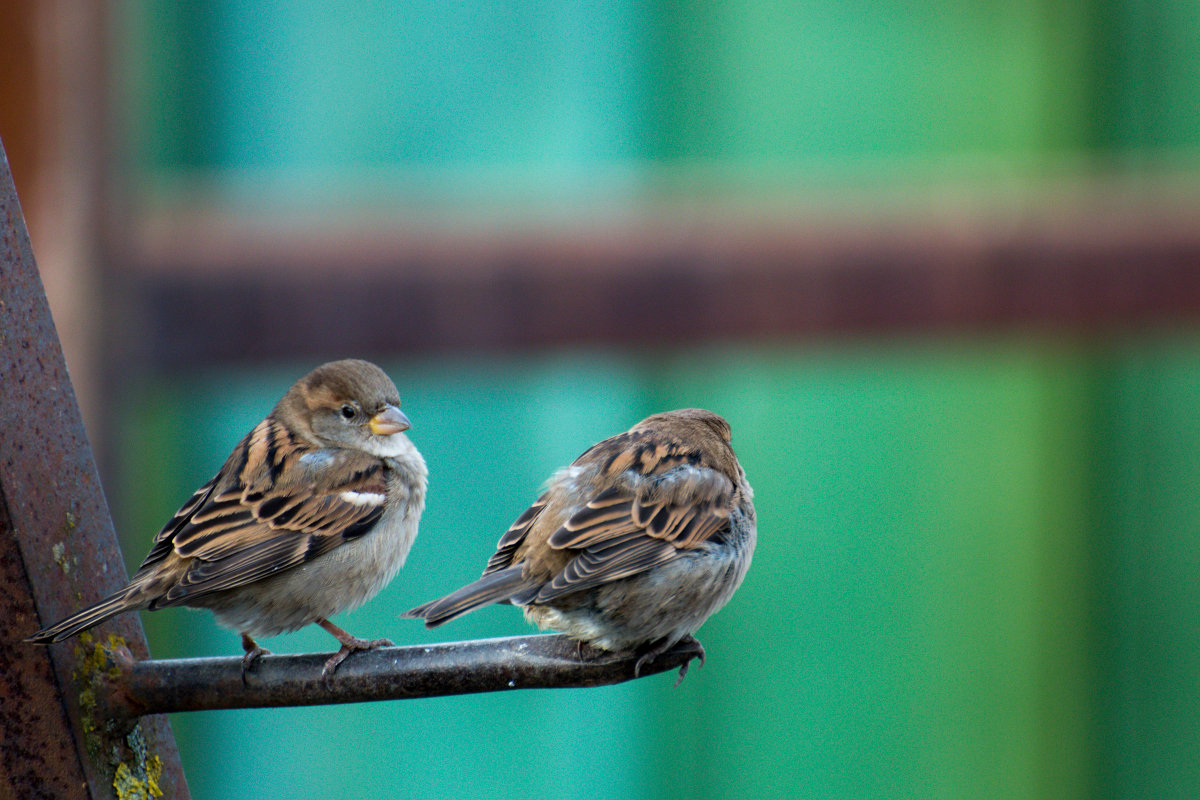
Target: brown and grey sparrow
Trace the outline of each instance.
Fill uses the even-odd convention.
[[[329,617],[361,605],[383,588],[400,569],[415,538],[425,499],[428,473],[424,459],[404,433],[411,424],[399,408],[399,392],[382,370],[364,360],[344,360],[324,364],[297,381],[266,418],[240,442],[214,479],[199,489],[158,534],[149,553],[124,589],[29,637],[30,642],[55,643],[127,610],[186,606],[212,609],[219,623],[242,634],[244,671],[264,652],[254,639],[292,631],[315,622],[337,638],[342,647],[326,663],[322,675],[326,679],[351,652],[392,644],[384,639],[360,640],[329,621]]]
[[[422,618],[430,629],[486,604],[509,603],[522,607],[527,619],[542,628],[562,631],[575,640],[606,650],[638,653],[635,676],[644,663],[686,639],[697,648],[703,665],[704,650],[691,636],[709,616],[725,605],[744,578],[756,543],[756,520],[751,488],[732,449],[730,426],[722,417],[702,409],[684,409],[649,416],[628,431],[594,445],[551,479],[544,494],[505,532],[480,579],[447,596],[406,612],[405,617]]]

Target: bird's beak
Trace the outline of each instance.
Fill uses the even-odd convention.
[[[372,417],[368,423],[372,434],[382,436],[398,433],[410,429],[411,423],[407,416],[396,407],[388,404],[384,409]]]

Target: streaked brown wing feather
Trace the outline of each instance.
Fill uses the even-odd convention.
[[[139,574],[173,553],[188,563],[177,583],[156,605],[172,605],[249,583],[309,561],[370,530],[383,514],[383,503],[353,502],[346,497],[386,496],[387,486],[382,461],[364,453],[338,451],[336,469],[310,470],[284,468],[284,462],[305,452],[268,419],[254,430],[233,453],[219,475],[191,498],[161,531]],[[293,476],[289,483],[283,483],[284,476]]]
[[[484,575],[504,569],[512,565],[515,553],[523,542],[530,528],[545,507],[548,499],[548,495],[544,494],[524,511],[500,539],[495,552],[489,559],[484,571]]]
[[[174,551],[174,539],[179,530],[188,523],[197,510],[208,499],[220,476],[219,474],[195,492],[164,526],[156,536],[149,552],[134,575],[134,579],[144,576]]]
[[[635,498],[633,490],[622,488],[609,489],[570,518],[548,538],[550,546],[557,549],[583,549],[636,530],[654,538],[673,543],[677,548],[688,549],[697,546],[726,524],[733,507],[732,485],[712,498],[699,498],[688,496],[651,501],[645,491]]]
[[[671,542],[680,549],[691,549],[705,541],[727,524],[732,508],[732,495],[726,495],[712,501],[699,501],[692,503],[671,503],[665,502],[651,503],[635,502],[632,514],[636,524],[644,528],[648,535]]]
[[[634,575],[671,560],[677,556],[678,550],[672,544],[639,534],[631,534],[608,546],[597,546],[586,549],[570,561],[563,570],[548,583],[543,585],[529,601],[514,597],[514,602],[549,602],[560,596],[588,589],[598,585]]]
[[[246,585],[301,563],[305,560],[304,548],[308,542],[291,534],[258,543],[253,547],[244,549],[224,558],[210,561],[194,560],[177,583],[161,598],[154,603],[154,607],[169,606],[188,602],[210,594]]]
[[[734,502],[733,483],[700,465],[693,452],[677,445],[650,441],[636,449],[621,441],[621,455],[607,460],[607,469],[636,469],[643,476],[660,478],[658,482],[639,481],[634,487],[622,481],[600,493],[547,538],[550,547],[558,551],[578,551],[555,576],[525,601],[546,602],[556,597],[634,575],[675,558],[682,551],[696,548],[727,526]],[[688,473],[678,471],[702,469],[711,480],[688,483]],[[604,458],[604,452],[596,452],[595,457]]]

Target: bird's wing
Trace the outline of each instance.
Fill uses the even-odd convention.
[[[640,573],[675,558],[681,552],[699,547],[727,531],[736,500],[734,483],[720,471],[704,464],[700,455],[683,443],[672,441],[639,440],[637,436],[629,435],[604,442],[617,452],[609,458],[600,452],[591,456],[605,459],[601,484],[607,486],[547,538],[550,549],[573,555],[566,565],[536,591],[514,598],[514,602],[542,602]]]
[[[518,549],[524,541],[530,529],[547,504],[548,494],[544,494],[521,514],[500,539],[495,552],[490,558],[483,573],[485,575],[502,570],[512,565]]]
[[[387,497],[387,478],[382,460],[368,454],[345,450],[314,450],[296,442],[283,428],[268,418],[242,442],[215,479],[198,491],[163,528],[134,579],[168,566],[179,575],[174,584],[153,606],[174,605],[247,584],[297,566],[367,533],[382,516]]]

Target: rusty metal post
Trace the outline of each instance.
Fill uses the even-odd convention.
[[[126,577],[111,520],[34,259],[6,155],[0,143],[0,578],[4,583],[0,605],[0,797],[104,798],[165,796],[174,798],[189,797],[175,743],[164,716],[147,717],[131,728],[113,729],[97,711],[95,689],[112,666],[108,655],[122,643],[139,659],[149,655],[138,616],[127,614],[99,628],[95,634],[45,648],[22,643],[23,637],[123,585]]]

